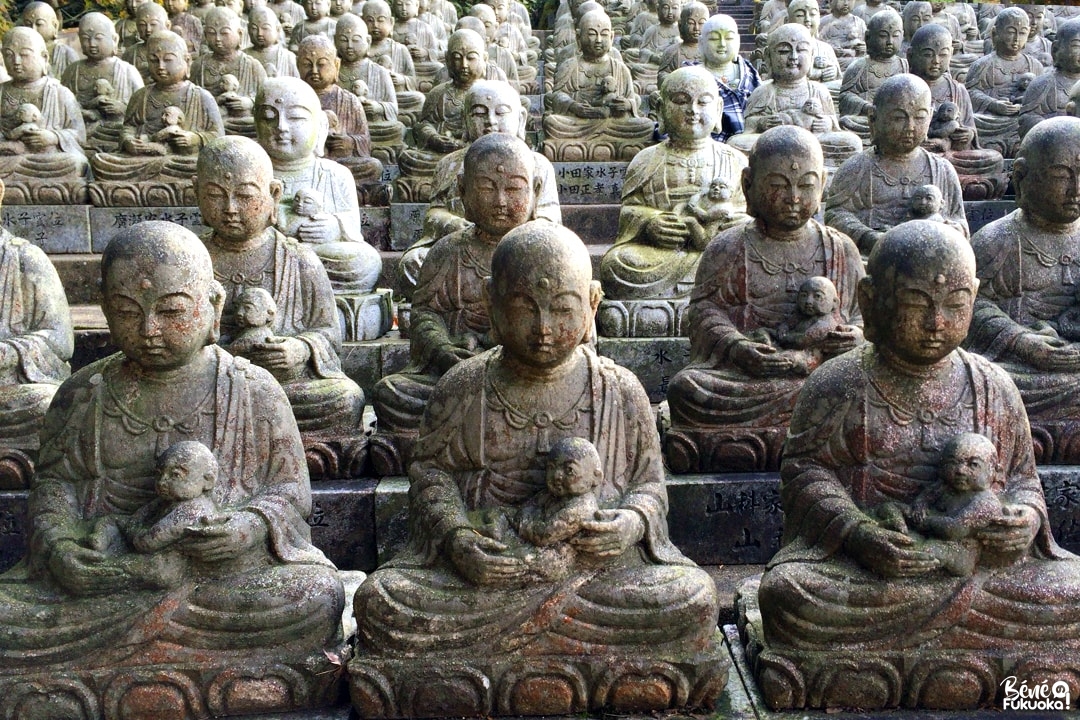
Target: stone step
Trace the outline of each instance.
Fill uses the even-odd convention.
[[[702,475],[667,475],[669,503],[668,523],[672,540],[688,557],[703,566],[743,566],[764,564],[778,550],[784,521],[779,498],[779,479],[777,473],[737,473]],[[312,483],[313,511],[309,522],[313,540],[340,569],[370,571],[397,553],[407,540],[407,478],[360,479]],[[1052,531],[1060,546],[1074,552],[1080,550],[1080,466],[1039,466],[1038,471],[1043,484]],[[0,572],[10,567],[25,553],[27,526],[27,491],[0,491]]]

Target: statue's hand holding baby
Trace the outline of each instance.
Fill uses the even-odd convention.
[[[1006,504],[1003,508],[1002,516],[993,520],[984,528],[978,530],[975,536],[986,549],[999,554],[1016,558],[1027,553],[1041,525],[1041,519],[1038,512],[1030,506],[1018,504]]]
[[[656,246],[668,249],[680,249],[685,246],[689,238],[689,231],[683,218],[672,212],[662,212],[650,219],[647,224],[646,232]]]
[[[270,342],[258,343],[247,353],[247,357],[257,365],[271,371],[286,371],[303,367],[310,358],[310,349],[306,343],[293,337],[274,337]]]
[[[480,534],[471,527],[462,527],[454,531],[447,542],[447,549],[452,562],[462,577],[477,585],[484,585],[499,587],[518,585],[524,580],[528,569],[522,558],[502,554],[509,550],[507,545],[492,538]]]
[[[247,511],[238,511],[230,514],[219,521],[209,522],[199,526],[187,529],[187,537],[179,543],[180,551],[195,560],[212,563],[235,558],[240,556],[250,549],[266,545],[268,534],[267,527],[264,520],[255,513]]]
[[[599,557],[617,557],[636,544],[644,537],[645,527],[644,522],[637,512],[625,509],[597,510],[596,520],[588,520],[581,523],[581,530],[568,541],[578,552]]]

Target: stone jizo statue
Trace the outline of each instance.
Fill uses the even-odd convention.
[[[177,707],[177,697],[189,707],[283,712],[331,703],[338,690],[325,654],[341,651],[342,585],[332,564],[310,542],[311,497],[300,437],[283,391],[267,372],[215,346],[224,293],[214,278],[210,257],[196,235],[170,222],[137,223],[114,236],[102,256],[103,309],[118,353],[81,369],[62,384],[46,417],[39,460],[31,486],[33,534],[26,560],[0,577],[0,604],[5,616],[0,692],[9,701],[19,701],[31,720],[71,716],[92,717],[144,707]],[[91,548],[94,527],[106,517],[126,521],[158,501],[159,454],[181,440],[209,447],[221,471],[210,494],[223,516],[217,522],[187,525],[181,538],[165,550],[142,554],[125,537],[103,550]],[[64,684],[44,696],[33,689],[63,676]],[[192,670],[210,684],[198,685],[186,679]]]
[[[716,597],[713,583],[666,540],[666,494],[656,435],[644,390],[631,373],[596,355],[586,344],[600,297],[584,244],[572,232],[543,220],[510,230],[494,251],[486,293],[493,331],[502,344],[455,364],[436,386],[427,407],[410,468],[410,546],[358,588],[354,603],[358,626],[356,653],[349,666],[353,704],[366,717],[426,714],[448,706],[462,713],[570,712],[600,707],[710,705],[727,673],[716,643]],[[594,492],[600,509],[569,542],[583,565],[560,581],[535,581],[526,562],[506,544],[480,533],[469,515],[484,510],[512,513],[543,493],[549,458],[560,440],[583,437],[596,446],[604,479]],[[473,683],[509,688],[489,703],[472,691]],[[651,667],[664,667],[664,679],[643,677],[634,669],[645,658]],[[549,668],[540,680],[508,670],[522,664]],[[691,693],[671,693],[670,673]]]
[[[898,55],[903,41],[903,25],[901,17],[886,5],[884,11],[875,13],[869,21],[866,34],[867,55],[854,60],[845,71],[839,95],[840,124],[842,128],[857,133],[867,146],[871,143],[870,123],[868,119],[878,89],[884,81],[890,77],[908,72],[908,61]]]
[[[824,364],[808,378],[799,395],[784,448],[780,496],[786,519],[782,544],[759,583],[741,587],[738,602],[759,686],[769,707],[976,708],[993,702],[1004,676],[1014,674],[1020,683],[1040,682],[1044,667],[1073,668],[1080,635],[1066,618],[1080,603],[1080,560],[1059,548],[1052,537],[1021,395],[1000,366],[958,348],[968,332],[979,287],[975,254],[962,234],[940,223],[917,220],[891,228],[874,248],[858,290],[868,343]],[[922,531],[896,524],[888,505],[926,507]],[[963,471],[951,464],[960,457],[977,459]],[[966,488],[987,483],[995,499]]]

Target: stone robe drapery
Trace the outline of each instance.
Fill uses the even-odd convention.
[[[106,75],[114,89],[116,98],[127,105],[135,91],[143,87],[142,77],[134,66],[114,56],[101,62],[107,64],[109,69]],[[91,107],[97,95],[95,88],[96,77],[88,82],[84,77],[86,68],[90,67],[88,61],[82,60],[70,65],[65,72],[61,81],[73,94],[81,107]]]
[[[332,85],[318,95],[323,110],[334,112],[338,120],[338,128],[330,132],[347,136],[349,143],[349,149],[343,153],[331,155],[328,151],[326,156],[331,159],[370,158],[370,135],[366,115],[360,99],[352,93],[336,85]]]
[[[356,63],[342,64],[337,84],[350,91],[358,79],[364,81],[368,88],[368,97],[379,109],[368,117],[369,122],[396,122],[398,118],[398,105],[392,79],[388,70],[367,57]]]
[[[983,146],[997,150],[1007,157],[1013,157],[1019,142],[1019,115],[1001,115],[990,112],[990,107],[994,102],[1003,100],[1008,101],[1013,92],[1016,78],[1021,73],[1032,73],[1037,77],[1043,74],[1043,66],[1033,57],[1023,53],[1013,60],[1004,60],[995,53],[978,59],[969,68],[965,81],[975,113],[975,122]]]
[[[42,127],[55,132],[60,143],[56,151],[48,153],[30,153],[24,156],[0,157],[0,169],[5,170],[4,175],[14,171],[32,178],[36,169],[35,160],[45,161],[55,159],[63,164],[69,173],[82,174],[86,167],[86,159],[81,146],[86,140],[85,127],[80,108],[74,95],[55,78],[46,77],[42,79],[41,98],[39,109],[42,117]],[[9,95],[15,95],[13,81],[0,83],[0,128],[5,134],[20,124],[15,112],[18,107],[10,107]],[[48,177],[52,174],[41,169],[42,177]]]
[[[362,232],[359,205],[352,176],[346,167],[327,159],[312,157],[312,165],[295,173],[286,174],[275,172],[275,177],[283,182],[284,190],[278,209],[278,229],[284,231],[299,218],[293,210],[292,201],[296,191],[302,188],[312,188],[321,200],[323,211],[334,215],[338,218],[341,230],[341,240],[349,242],[364,243]],[[377,251],[367,245],[377,258]]]
[[[491,372],[502,351],[499,347],[459,363],[440,380],[426,413],[410,470],[410,541],[407,550],[372,575],[358,590],[354,604],[360,643],[370,651],[397,656],[444,656],[467,650],[480,656],[521,648],[525,654],[635,652],[645,646],[658,655],[670,650],[682,654],[707,648],[715,622],[700,623],[700,616],[711,616],[716,601],[713,583],[672,545],[666,532],[667,497],[658,441],[646,395],[634,375],[583,346],[576,351],[588,369],[588,384],[566,422],[539,432],[528,420],[522,428],[492,383]],[[643,539],[609,564],[579,571],[563,581],[534,583],[512,588],[473,585],[460,577],[443,551],[452,532],[470,526],[466,511],[488,508],[512,512],[544,489],[546,453],[551,443],[569,436],[587,437],[599,451],[605,479],[596,491],[601,508],[623,508],[637,513],[646,529]]]
[[[823,84],[806,79],[806,98],[796,106],[789,107],[781,101],[780,93],[773,80],[766,80],[749,96],[745,110],[745,128],[748,133],[762,133],[767,129],[766,122],[781,112],[789,114],[794,118],[795,114],[805,115],[802,109],[807,99],[817,99],[829,125],[827,132],[840,130],[836,111],[830,91]]]
[[[702,190],[702,185],[717,177],[724,177],[733,191],[731,201],[734,211],[744,212],[746,203],[741,186],[741,172],[748,164],[744,155],[723,144],[713,141],[689,157],[673,150],[668,142],[647,148],[636,155],[628,167],[623,186],[618,231],[614,245],[602,258],[599,275],[607,298],[616,300],[670,297],[683,297],[690,293],[702,250],[691,247],[689,237],[685,248],[675,249],[657,247],[647,235],[648,222],[662,213],[671,212]],[[678,175],[690,175],[677,185],[673,183]]]
[[[851,238],[862,247],[867,243],[862,239],[871,231],[883,232],[909,219],[909,198],[902,197],[923,184],[933,184],[941,190],[943,198],[941,213],[946,219],[956,222],[968,234],[960,184],[955,171],[948,161],[921,148],[917,149],[920,164],[928,170],[926,176],[897,179],[887,175],[878,167],[875,157],[875,150],[871,148],[846,160],[834,175],[825,212],[825,221]],[[879,195],[875,200],[874,189],[876,183],[881,183],[893,191],[888,203]]]
[[[1037,123],[1046,118],[1065,115],[1070,91],[1080,77],[1067,75],[1056,69],[1051,69],[1032,81],[1025,93],[1019,120],[1019,129],[1021,138]]]
[[[772,648],[894,650],[933,643],[934,648],[1013,648],[1040,651],[1047,645],[1076,647],[1080,634],[1080,561],[1057,547],[1050,534],[1045,502],[1036,470],[1026,415],[1015,387],[1001,369],[980,357],[958,351],[951,357],[962,366],[963,383],[956,406],[930,418],[912,416],[882,393],[873,376],[876,362],[872,348],[865,345],[821,366],[807,381],[790,426],[781,471],[781,500],[785,514],[784,545],[770,563],[759,590],[766,638]],[[921,489],[934,482],[942,445],[953,434],[966,431],[984,434],[996,445],[1001,471],[994,488],[1004,501],[1029,506],[1040,516],[1040,527],[1031,551],[1015,565],[997,570],[980,570],[968,579],[939,572],[913,579],[884,579],[844,555],[843,542],[859,523],[876,522],[870,513],[884,501],[912,503]]]
[[[864,273],[859,251],[848,237],[811,219],[808,227],[818,236],[805,244],[810,262],[804,262],[792,274],[773,266],[772,259],[762,256],[754,244],[762,239],[754,221],[726,230],[715,238],[702,255],[686,320],[691,346],[690,364],[671,380],[668,395],[673,427],[786,427],[806,376],[795,372],[783,377],[752,377],[730,360],[734,346],[749,339],[747,333],[763,330],[775,332],[796,316],[795,304],[800,284],[809,277],[822,276],[829,278],[837,289],[840,313],[846,324],[863,325],[856,298],[856,285]],[[757,274],[762,284],[770,280],[775,287],[758,286],[751,274]]]
[[[226,344],[236,334],[235,305],[237,296],[248,287],[261,287],[272,294],[277,307],[274,323],[274,334],[299,339],[308,347],[310,357],[300,378],[282,383],[300,430],[318,429],[337,420],[349,427],[356,427],[363,404],[363,396],[356,385],[346,377],[340,364],[341,334],[333,291],[321,262],[312,250],[270,228],[266,232],[272,236],[275,249],[273,270],[240,283],[215,273],[227,292],[225,308],[222,319],[222,344]],[[213,258],[218,250],[208,238],[206,242]]]
[[[50,52],[49,69],[49,75],[57,79],[62,78],[68,67],[78,61],[79,57],[75,50],[62,42],[53,42],[53,46]]]
[[[191,81],[216,96],[222,92],[221,84],[224,74],[233,74],[239,82],[238,94],[254,99],[262,83],[266,78],[266,73],[262,65],[258,60],[243,52],[239,52],[227,65],[210,54],[199,55],[192,63],[190,77]]]
[[[303,448],[284,393],[270,374],[218,348],[209,348],[217,373],[207,387],[191,387],[191,405],[170,410],[180,415],[180,421],[150,425],[126,411],[110,386],[125,360],[119,353],[81,369],[59,388],[42,434],[42,448],[30,495],[32,524],[27,561],[0,577],[0,666],[7,670],[98,664],[107,667],[147,649],[154,640],[165,644],[155,657],[162,662],[200,661],[208,652],[271,649],[309,652],[338,638],[344,593],[334,568],[311,542],[306,518],[312,506]],[[233,572],[208,565],[198,577],[175,575],[169,589],[128,588],[97,596],[71,596],[58,586],[48,570],[49,559],[60,540],[86,543],[93,521],[112,516],[128,517],[156,498],[156,456],[178,440],[198,440],[212,449],[222,469],[212,495],[222,509],[255,513],[265,524],[267,532],[265,559],[259,567]],[[112,551],[138,576],[157,558],[131,553],[126,547]]]
[[[908,72],[907,60],[902,58],[892,58],[881,63],[867,57],[856,58],[844,73],[839,96],[839,112],[841,116],[864,116],[869,107],[873,107],[873,98],[879,86],[889,77]],[[862,123],[869,130],[869,122],[863,118]]]
[[[244,52],[261,63],[268,77],[300,77],[296,62],[296,56],[283,43],[279,42],[273,46],[263,49],[258,49],[253,47],[245,49]]]
[[[73,335],[68,304],[57,272],[44,252],[24,239],[14,237],[6,229],[0,228],[0,343],[15,351],[16,358],[13,367],[0,369],[0,447],[38,449],[38,435],[45,412],[57,388],[70,374],[69,360],[73,352]]]

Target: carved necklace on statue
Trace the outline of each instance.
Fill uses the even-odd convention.
[[[789,249],[801,250],[802,243],[795,242],[779,244],[785,246],[778,251],[775,247],[768,250],[761,248],[751,231],[751,226],[756,226],[756,223],[747,223],[743,229],[747,260],[759,266],[764,273],[769,276],[784,275],[784,286],[786,291],[795,292],[803,280],[813,275],[817,264],[822,255],[823,245],[819,230],[819,237],[808,251],[804,250],[799,254],[782,252]],[[756,227],[754,232],[759,232]]]
[[[215,268],[215,279],[224,284],[232,284],[237,294],[247,287],[262,287],[266,276],[273,273],[273,265],[276,253],[271,249],[259,266],[260,258],[249,255],[237,256],[240,262],[230,263],[232,272],[229,276],[221,273]]]
[[[1058,265],[1061,269],[1061,286],[1070,287],[1076,285],[1076,281],[1073,270],[1073,266],[1080,265],[1080,259],[1067,252],[1062,252],[1059,256],[1049,253],[1040,248],[1030,237],[1020,236],[1021,253],[1035,258],[1036,262],[1043,267],[1048,269]]]
[[[493,374],[488,373],[488,384],[494,397],[494,405],[500,410],[506,423],[515,430],[521,430],[530,427],[536,432],[536,453],[545,454],[549,452],[553,443],[551,435],[553,430],[567,431],[576,428],[579,414],[589,412],[590,385],[586,381],[581,393],[566,411],[557,417],[545,410],[534,411],[521,409],[510,402],[505,393],[498,387]]]
[[[883,168],[877,155],[875,154],[872,159],[873,165],[873,177],[882,181],[887,187],[896,188],[900,188],[902,198],[909,199],[915,187],[924,184],[923,178],[929,176],[929,167],[925,174],[915,177],[905,172],[901,173],[897,176],[892,175]],[[873,186],[871,182],[871,195]]]
[[[951,400],[938,410],[931,409],[924,403],[905,403],[888,393],[875,377],[872,369],[868,367],[872,361],[870,350],[864,350],[863,357],[864,372],[874,392],[867,395],[867,402],[873,407],[884,410],[892,423],[900,427],[907,427],[914,423],[918,426],[920,441],[920,448],[924,450],[933,450],[937,448],[934,427],[941,426],[951,435],[959,431],[966,419],[966,412],[974,409],[974,400],[971,396],[967,383],[963,385]]]
[[[699,189],[704,177],[702,170],[707,167],[712,168],[712,158],[706,157],[697,152],[689,156],[680,156],[672,152],[668,152],[666,159],[666,165],[681,168],[685,170],[688,185],[694,186],[695,192]]]
[[[161,414],[152,418],[146,418],[138,414],[121,400],[112,384],[105,379],[103,383],[109,402],[102,405],[102,411],[107,416],[119,419],[122,427],[129,435],[140,436],[151,430],[158,434],[157,445],[159,453],[171,444],[171,433],[178,432],[189,437],[198,430],[202,422],[202,416],[210,412],[209,408],[216,388],[212,385],[206,394],[188,414],[177,418],[167,414]]]

